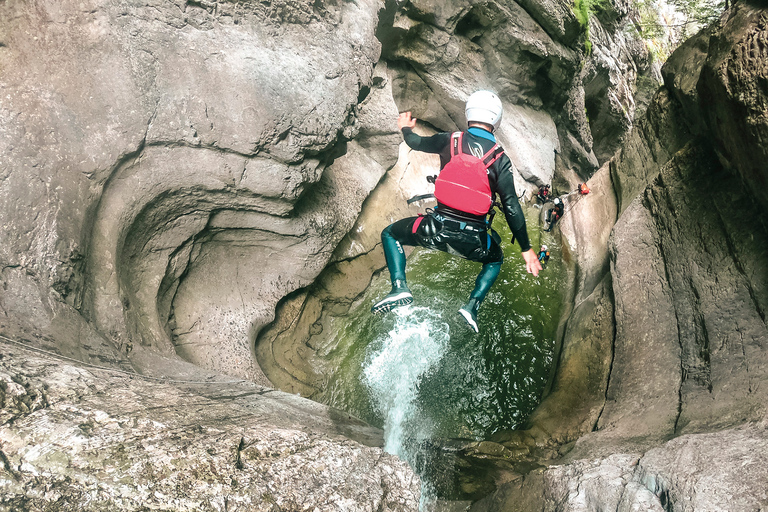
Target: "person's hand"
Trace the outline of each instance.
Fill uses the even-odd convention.
[[[402,130],[404,127],[413,128],[416,126],[416,119],[411,117],[411,112],[407,111],[400,114],[398,118],[398,129]]]
[[[526,268],[527,272],[532,274],[537,277],[539,273],[543,268],[539,261],[537,255],[532,248],[527,251],[521,253],[524,259],[526,264]]]

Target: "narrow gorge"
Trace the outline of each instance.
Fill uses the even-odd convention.
[[[0,510],[393,511],[768,511],[768,227],[760,214],[768,199],[768,6],[757,0],[730,2],[716,20],[685,41],[661,65],[657,42],[643,37],[638,5],[619,0],[594,4],[583,21],[568,2],[475,0],[461,1],[0,0]],[[430,202],[406,203],[438,168],[433,156],[408,150],[396,126],[397,112],[412,111],[420,134],[464,129],[464,100],[476,89],[492,89],[503,99],[504,117],[496,134],[516,168],[515,182],[534,242],[552,246],[552,261],[538,279],[524,273],[518,246],[506,234],[504,271],[480,316],[488,329],[474,337],[453,317],[477,270],[415,249],[408,257],[417,301],[412,314],[373,318],[366,312],[389,281],[378,234],[394,220],[424,211]],[[545,183],[566,202],[566,213],[551,232],[543,231],[535,192]]]

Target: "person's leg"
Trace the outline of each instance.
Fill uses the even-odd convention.
[[[405,281],[406,277],[405,271],[406,261],[402,245],[392,232],[392,224],[382,231],[381,237],[385,258],[390,275],[392,281],[398,280]]]
[[[497,240],[493,236],[490,240],[490,246],[488,255],[483,262],[483,266],[475,281],[475,287],[471,293],[468,301],[459,311],[469,326],[475,333],[479,333],[479,327],[477,319],[477,314],[481,304],[500,273],[501,266],[503,262],[503,253]]]
[[[420,217],[412,217],[395,222],[383,230],[381,236],[386,261],[392,284],[392,288],[389,294],[375,304],[370,310],[374,313],[382,313],[387,312],[397,307],[413,303],[413,298],[406,282],[406,260],[402,245],[417,245],[413,236],[413,227]]]
[[[484,264],[476,279],[474,288],[470,295],[470,299],[474,299],[479,302],[482,302],[497,278],[499,274],[502,263],[500,260],[496,262],[488,263]]]

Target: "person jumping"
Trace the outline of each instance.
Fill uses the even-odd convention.
[[[422,215],[399,220],[383,229],[381,238],[392,284],[391,292],[371,307],[372,313],[382,313],[414,302],[406,281],[406,260],[402,246],[420,246],[442,251],[483,264],[468,301],[459,311],[468,325],[475,333],[479,332],[477,317],[478,309],[499,274],[503,258],[499,235],[490,226],[487,217],[493,207],[494,197],[498,195],[507,222],[521,249],[527,272],[537,276],[542,267],[529,241],[525,220],[515,189],[512,163],[493,135],[502,118],[502,104],[497,95],[489,91],[476,91],[468,99],[464,108],[469,130],[458,132],[444,132],[428,137],[422,137],[412,131],[417,122],[410,112],[400,113],[397,124],[408,147],[418,151],[439,154],[441,171],[435,182],[435,197],[438,206]]]

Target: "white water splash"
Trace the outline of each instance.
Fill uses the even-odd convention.
[[[408,461],[414,454],[408,451],[430,437],[433,429],[432,421],[420,412],[418,402],[419,386],[422,380],[435,367],[447,350],[450,337],[448,324],[437,314],[424,307],[407,306],[393,310],[396,317],[394,328],[382,339],[375,340],[373,346],[381,348],[370,356],[364,370],[365,382],[384,420],[385,450]]]

